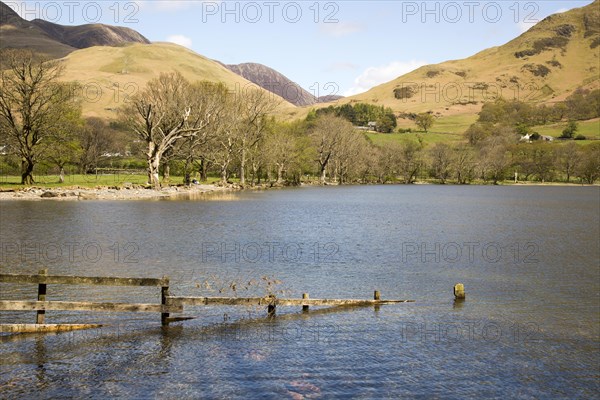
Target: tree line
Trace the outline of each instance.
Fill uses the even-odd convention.
[[[454,145],[442,143],[426,146],[422,137],[377,146],[351,122],[368,123],[376,115],[388,115],[390,110],[375,106],[351,105],[311,112],[306,119],[289,122],[277,121],[272,115],[279,105],[274,95],[257,88],[250,88],[240,93],[232,93],[221,83],[189,82],[179,73],[162,73],[120,108],[119,119],[108,124],[96,118],[84,120],[81,116],[81,105],[70,83],[58,83],[62,67],[57,62],[40,60],[14,53],[9,60],[11,68],[2,72],[0,95],[0,144],[4,149],[6,162],[20,168],[22,183],[32,184],[34,167],[40,163],[53,166],[62,172],[66,165],[75,165],[84,174],[99,165],[113,153],[129,157],[148,171],[148,183],[157,188],[169,180],[171,175],[183,176],[187,185],[193,176],[202,181],[216,175],[223,184],[235,181],[244,186],[262,184],[277,185],[298,184],[312,177],[321,184],[413,182],[424,179],[465,184],[478,180],[495,183],[513,178],[515,171],[520,179],[546,181],[555,180],[593,182],[599,178],[600,142],[581,147],[574,142],[559,145],[543,143],[519,143],[520,134],[533,120],[528,117],[533,106],[500,100],[484,106],[477,122],[465,132],[466,142]],[[593,92],[580,92],[572,100],[588,103]],[[474,132],[485,126],[483,133]]]

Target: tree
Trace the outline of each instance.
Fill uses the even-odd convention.
[[[587,146],[585,150],[577,168],[576,169],[577,176],[585,183],[592,184],[600,178],[600,144],[595,143]]]
[[[78,134],[83,128],[84,123],[80,116],[79,110],[74,110],[65,118],[65,122],[60,131],[48,137],[47,149],[45,158],[59,169],[59,183],[64,183],[65,173],[64,167],[69,164],[75,164],[80,157],[82,151],[78,139]]]
[[[450,147],[444,143],[437,143],[430,149],[429,153],[430,159],[431,173],[437,180],[438,178],[443,185],[446,181],[451,174],[451,169],[452,155]]]
[[[403,178],[403,182],[406,184],[411,184],[415,182],[418,174],[424,164],[421,157],[421,152],[422,150],[420,145],[412,141],[408,141],[402,144],[399,159],[399,171]]]
[[[556,165],[559,170],[565,174],[567,183],[570,182],[571,177],[577,169],[581,155],[579,147],[576,143],[571,142],[563,146],[562,146],[557,150]]]
[[[147,145],[147,159],[149,182],[155,188],[160,188],[159,171],[163,155],[168,151],[180,140],[187,137],[194,136],[207,127],[214,117],[213,105],[208,103],[202,85],[191,85],[179,72],[174,73],[161,73],[159,77],[149,81],[145,89],[131,99],[126,106],[121,109],[121,114],[129,126]]]
[[[429,129],[433,126],[434,122],[434,118],[432,114],[430,113],[420,113],[422,114],[418,114],[415,121],[417,126],[426,133],[427,133]]]
[[[454,150],[452,161],[454,172],[454,176],[458,184],[466,184],[472,181],[474,177],[475,167],[475,161],[473,151],[468,145],[459,145]]]
[[[476,122],[469,127],[464,134],[468,141],[470,145],[476,145],[478,144],[491,135],[492,125],[488,123],[484,123]]]
[[[92,117],[87,120],[85,125],[82,129],[78,130],[78,134],[77,143],[79,147],[78,153],[80,157],[78,161],[80,173],[84,174],[91,171],[97,167],[104,154],[113,150],[115,146],[115,137],[118,133],[113,130],[100,118]]]
[[[555,158],[554,153],[552,148],[545,143],[536,144],[533,148],[533,152],[531,153],[534,172],[538,179],[542,182],[544,182],[552,179],[554,171],[553,168],[555,164]]]
[[[323,115],[315,121],[314,125],[310,131],[310,136],[314,147],[316,151],[316,160],[318,164],[321,184],[325,184],[327,168],[332,158],[338,151],[343,137],[353,133],[354,129],[351,123],[342,118],[331,115]]]
[[[261,141],[269,122],[267,116],[275,110],[279,104],[274,98],[272,93],[266,91],[258,88],[246,88],[246,90],[238,94],[239,97],[242,120],[242,125],[240,126],[239,139],[240,185],[245,185],[246,165],[248,153]]]
[[[507,156],[507,147],[505,141],[500,137],[491,137],[484,141],[479,153],[480,164],[482,168],[483,178],[486,179],[490,178],[493,182],[494,185],[505,179],[506,171],[510,164],[509,159]]]
[[[228,107],[232,104],[229,98],[233,98],[224,84],[203,81],[196,84],[198,90],[204,98],[208,108],[210,109],[213,115],[211,124],[206,125],[195,134],[182,139],[176,147],[174,151],[174,157],[184,160],[183,170],[185,178],[184,183],[189,184],[189,176],[191,168],[197,167],[200,174],[200,181],[206,181],[207,177],[208,167],[214,160],[211,153],[214,149],[216,137],[221,131],[224,123],[228,116]]]
[[[302,161],[302,156],[304,152],[304,147],[306,147],[305,138],[303,134],[304,123],[300,121],[289,123],[279,123],[267,136],[265,142],[265,149],[264,153],[266,157],[269,170],[274,168],[276,173],[276,185],[281,185],[284,183],[286,174],[291,168],[299,168]]]
[[[74,86],[59,83],[59,78],[63,70],[57,61],[48,61],[34,57],[33,52],[21,51],[10,51],[3,54],[8,68],[0,72],[0,142],[5,142],[15,149],[21,160],[21,184],[34,184],[33,171],[36,163],[42,159],[52,136],[59,137],[63,129],[72,122],[73,115],[79,107],[74,100],[75,96]]]
[[[229,175],[229,168],[234,160],[235,154],[239,152],[239,132],[243,123],[242,116],[241,103],[239,97],[228,94],[226,91],[221,93],[221,112],[219,117],[212,128],[213,134],[209,139],[207,146],[206,158],[218,166],[221,178],[221,183],[226,185]]]
[[[336,181],[339,177],[339,184],[343,184],[349,181],[352,177],[357,175],[358,164],[362,158],[362,154],[370,145],[367,141],[364,134],[354,129],[350,130],[344,130],[344,131],[340,138],[339,146],[333,158],[335,166],[334,172]]]
[[[562,131],[560,138],[569,139],[573,138],[578,130],[578,126],[577,122],[573,121],[569,121],[566,128]]]

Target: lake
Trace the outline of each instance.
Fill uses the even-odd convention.
[[[314,187],[264,191],[252,191],[156,201],[3,202],[0,206],[1,273],[33,273],[47,267],[50,274],[170,278],[172,295],[260,297],[271,291],[281,297],[342,298],[372,299],[374,290],[380,290],[383,299],[412,299],[414,303],[352,308],[313,308],[305,314],[297,307],[278,307],[276,317],[269,319],[261,307],[186,307],[184,314],[198,318],[161,328],[159,314],[46,312],[46,322],[94,322],[106,324],[101,329],[49,335],[29,335],[16,338],[0,337],[0,398],[107,397],[144,398],[240,398],[289,399],[312,398],[600,398],[600,191],[598,187],[389,186]],[[50,300],[158,302],[157,288],[47,286]],[[0,299],[34,300],[37,292],[35,285],[0,284]],[[34,323],[35,313],[1,312],[0,322]],[[468,293],[465,302],[455,302],[452,289],[460,281]]]

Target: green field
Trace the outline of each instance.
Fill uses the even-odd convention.
[[[384,147],[390,143],[397,142],[412,141],[417,142],[420,136],[423,140],[423,142],[426,146],[437,143],[456,143],[465,141],[462,135],[463,134],[440,133],[431,132],[393,133],[389,134],[369,132],[367,136],[375,145]]]
[[[594,120],[582,121],[578,121],[578,130],[576,135],[583,135],[589,140],[578,141],[576,142],[584,143],[588,143],[593,140],[600,140],[600,119],[592,119]],[[559,137],[567,126],[566,122],[561,123],[532,127],[532,130],[540,134],[555,137]]]

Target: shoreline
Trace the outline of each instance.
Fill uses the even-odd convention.
[[[106,200],[110,201],[127,200],[149,200],[172,199],[179,196],[194,195],[205,195],[247,190],[264,190],[269,188],[264,186],[243,188],[235,186],[220,186],[212,184],[201,184],[189,187],[177,186],[167,186],[159,190],[144,187],[140,185],[125,186],[121,187],[115,186],[101,186],[90,188],[76,186],[55,188],[39,186],[6,190],[0,189],[0,201],[14,201],[23,200],[34,201],[51,200],[68,201],[91,200]],[[494,185],[487,183],[473,183],[465,185],[449,184],[441,184],[433,182],[417,182],[412,185],[466,186],[498,186],[537,187],[541,186],[552,187],[587,187],[600,186],[599,184],[566,183],[560,182],[505,182],[498,185]],[[304,183],[297,187],[306,187],[319,186],[312,183]],[[380,184],[383,185],[402,185],[399,183]],[[341,186],[336,184],[327,184],[323,186]],[[346,186],[354,186],[352,183]]]
[[[208,185],[195,185],[188,188],[176,186],[168,186],[158,190],[136,186],[128,187],[100,186],[93,188],[88,188],[76,186],[71,187],[49,188],[41,186],[34,186],[26,188],[3,191],[0,190],[0,201],[16,201],[20,200],[37,201],[49,200],[68,201],[93,200],[107,200],[111,201],[124,200],[156,200],[172,198],[184,195],[209,194],[214,193],[222,193],[234,190],[234,188],[217,186]]]

